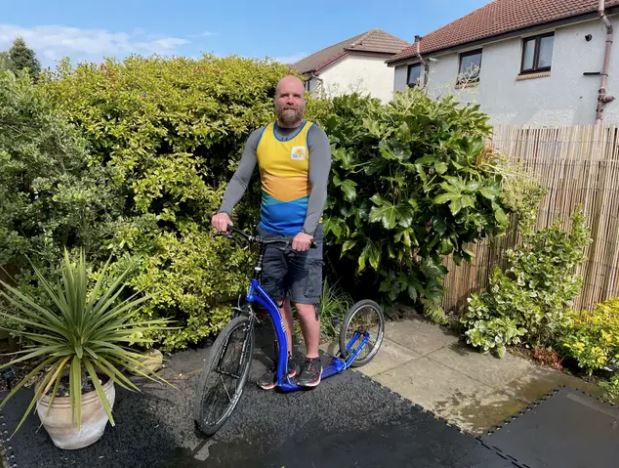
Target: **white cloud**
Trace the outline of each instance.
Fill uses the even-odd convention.
[[[207,31],[202,31],[204,32],[199,32],[201,33],[191,35],[190,37],[195,38],[200,38],[216,36],[219,35],[215,32]]]
[[[50,25],[36,26],[28,28],[9,24],[0,24],[0,50],[5,50],[9,48],[16,37],[22,37],[28,46],[33,49],[44,65],[53,66],[57,60],[68,55],[73,62],[86,61],[100,61],[105,57],[116,57],[121,58],[129,54],[150,55],[154,54],[163,55],[171,55],[176,53],[179,47],[191,42],[184,38],[168,36],[159,36],[147,35],[142,31],[136,30],[130,33],[122,32],[113,32],[102,29],[86,29],[57,25]]]
[[[306,52],[300,52],[295,54],[286,56],[274,57],[273,56],[273,60],[281,63],[290,64],[295,63],[304,58],[308,55]]]

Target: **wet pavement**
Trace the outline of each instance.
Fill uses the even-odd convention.
[[[401,307],[405,319],[386,322],[385,338],[379,352],[373,361],[358,370],[439,417],[448,421],[464,431],[477,435],[482,435],[562,385],[572,387],[597,397],[601,394],[599,387],[570,375],[551,368],[538,365],[522,356],[508,352],[500,359],[488,353],[480,353],[468,346],[453,332],[428,321],[407,308]],[[324,350],[333,351],[333,347],[326,346]]]
[[[286,394],[262,391],[250,382],[235,412],[225,426],[213,437],[205,438],[196,430],[192,418],[193,388],[207,349],[178,352],[168,360],[164,375],[179,387],[173,389],[150,383],[142,385],[142,395],[119,390],[114,410],[117,425],[113,428],[108,426],[103,438],[91,447],[76,451],[62,451],[54,447],[43,429],[36,431],[37,420],[33,415],[16,436],[3,444],[11,465],[33,467],[87,466],[92,467],[295,467],[509,467],[514,465],[482,445],[477,439],[460,431],[358,372],[348,371],[324,381],[314,390]],[[28,396],[25,392],[3,412],[3,430],[12,429]],[[252,366],[251,380],[255,379],[265,368],[266,356],[259,352]]]
[[[603,403],[580,391],[564,387],[556,390],[529,407],[504,426],[481,437],[482,442],[498,452],[505,454],[518,454],[518,461],[522,466],[546,468],[559,467],[614,468],[619,466],[619,408]]]

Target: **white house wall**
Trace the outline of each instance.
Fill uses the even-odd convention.
[[[384,101],[389,101],[393,94],[393,69],[385,64],[386,57],[347,56],[320,73],[319,77],[322,81],[321,87],[330,96],[345,94],[357,91],[363,93],[367,93]]]
[[[459,53],[436,56],[437,61],[429,61],[428,94],[435,97],[451,93],[457,96],[461,102],[478,102],[482,110],[490,115],[493,124],[544,126],[565,126],[594,123],[600,76],[584,76],[582,72],[600,72],[602,68],[605,40],[605,29],[599,19],[555,29],[555,35],[550,76],[525,80],[516,80],[520,70],[523,37],[513,38],[483,46],[480,80],[477,86],[456,90],[455,83],[459,65]],[[615,32],[615,41],[611,55],[607,93],[617,98],[605,107],[604,120],[610,123],[619,123],[619,18],[613,17],[612,21]],[[406,88],[406,65],[395,68],[394,86],[397,91]],[[587,34],[592,34],[592,40],[588,42],[584,39]]]

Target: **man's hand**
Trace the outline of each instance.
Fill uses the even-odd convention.
[[[223,232],[227,232],[228,226],[233,224],[228,214],[224,212],[221,212],[214,215],[211,220],[212,225],[216,231],[220,233]]]
[[[292,244],[292,249],[300,252],[309,250],[310,247],[313,240],[313,237],[303,232],[298,232],[293,239]]]

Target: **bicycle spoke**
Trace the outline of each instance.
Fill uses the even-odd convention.
[[[229,402],[232,402],[232,398],[226,387],[226,385],[223,379],[220,374],[220,378],[222,385],[222,386],[225,392]]]

